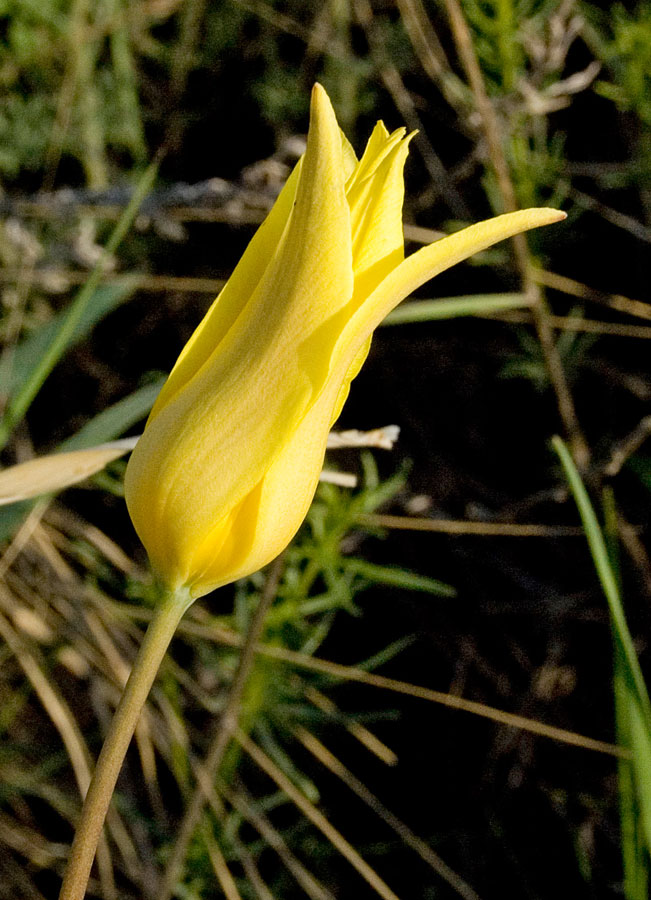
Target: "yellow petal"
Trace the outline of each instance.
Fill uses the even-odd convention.
[[[128,466],[124,490],[133,522],[156,567],[167,575],[169,585],[192,582],[195,554],[204,555],[206,534],[222,534],[215,524],[246,499],[281,452],[314,399],[321,393],[328,375],[333,350],[342,327],[342,314],[353,293],[349,210],[345,199],[341,139],[334,114],[324,90],[315,88],[309,136],[293,208],[277,248],[250,298],[215,351],[152,418]]]
[[[351,224],[353,239],[353,266],[355,274],[355,294],[356,302],[366,297],[404,257],[404,247],[402,213],[404,194],[404,182],[403,171],[407,155],[410,137],[404,139],[405,129],[399,129],[389,136],[382,123],[378,123],[368,143],[367,148],[357,168],[349,180],[346,193],[351,212]]]
[[[150,418],[155,417],[174,394],[180,390],[212,355],[253,294],[272,259],[287,224],[295,199],[301,168],[300,160],[288,179],[270,212],[253,237],[228,281],[181,352],[151,411]]]
[[[276,557],[290,541],[300,526],[310,506],[322,468],[332,410],[338,390],[337,382],[330,382],[286,444],[282,453],[270,467],[264,478],[230,522],[230,534],[236,536],[229,547],[214,555],[198,579],[196,588],[190,587],[191,594],[198,596],[259,569]]]
[[[333,357],[333,372],[349,367],[374,330],[395,306],[430,279],[471,256],[503,240],[530,229],[554,223],[566,218],[566,214],[555,209],[535,208],[506,214],[472,225],[422,248],[407,258],[395,268],[367,298],[351,318],[342,332],[336,353]]]
[[[36,458],[0,471],[0,506],[55,492],[82,481],[101,470],[109,463],[133,449],[136,439],[129,438],[82,450],[58,453]]]

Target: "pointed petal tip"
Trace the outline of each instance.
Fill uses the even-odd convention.
[[[310,107],[310,131],[314,125],[317,131],[327,131],[338,130],[335,112],[329,97],[326,91],[321,84],[317,82],[312,89]]]
[[[311,96],[311,113],[313,114],[319,110],[323,110],[325,107],[331,109],[332,107],[330,99],[324,87],[319,82],[315,82],[312,89]]]
[[[544,207],[539,208],[532,208],[525,211],[530,214],[535,221],[537,225],[543,225],[556,223],[562,221],[567,218],[567,213],[561,210]]]

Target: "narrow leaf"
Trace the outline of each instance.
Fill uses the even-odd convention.
[[[371,563],[361,559],[353,558],[345,558],[343,562],[345,571],[354,573],[376,583],[403,588],[407,590],[421,591],[441,596],[451,597],[456,595],[456,590],[451,586],[437,580],[395,567],[384,566]]]
[[[421,300],[402,303],[385,318],[383,325],[394,325],[478,315],[505,310],[527,307],[530,303],[524,293],[504,293],[502,294],[468,295],[430,300]]]

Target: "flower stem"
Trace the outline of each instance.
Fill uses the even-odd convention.
[[[59,900],[83,900],[104,821],[121,767],[141,712],[161,663],[179,622],[191,602],[187,592],[169,593],[153,616],[114,716],[87,793],[77,828],[61,890]]]

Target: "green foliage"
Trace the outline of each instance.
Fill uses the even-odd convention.
[[[0,46],[0,83],[4,89],[0,101],[1,142],[0,147],[0,173],[13,178],[22,170],[43,170],[62,152],[76,158],[94,187],[105,186],[108,178],[108,148],[129,152],[133,162],[139,164],[146,159],[140,105],[136,85],[136,67],[128,6],[123,0],[103,0],[97,3],[46,0],[42,3],[6,1],[0,14],[6,20],[6,38]]]
[[[610,79],[600,78],[594,88],[600,95],[613,101],[621,110],[633,112],[645,126],[651,125],[651,8],[647,2],[639,2],[630,13],[621,3],[613,4],[606,15],[591,4],[583,4],[585,11],[595,25],[591,34],[599,57],[604,63]]]
[[[520,345],[520,352],[511,356],[503,365],[500,374],[503,378],[521,378],[529,381],[536,391],[542,392],[549,388],[549,377],[539,343],[533,335],[521,328],[517,333],[517,338]],[[568,329],[560,334],[555,344],[569,381],[577,378],[584,363],[596,341],[596,335],[578,333]],[[575,309],[571,317],[578,315]]]

